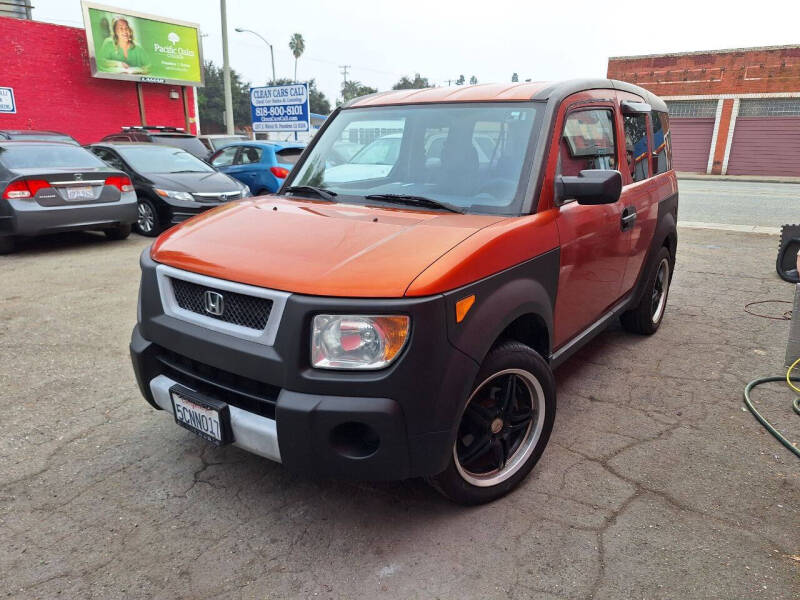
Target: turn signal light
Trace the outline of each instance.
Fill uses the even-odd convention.
[[[44,180],[18,180],[10,183],[3,192],[3,199],[29,198],[35,196],[39,189],[51,187],[50,183]]]
[[[286,178],[289,174],[289,170],[285,168],[275,166],[270,168],[271,173],[276,177],[282,179]]]
[[[134,190],[132,183],[129,177],[125,176],[110,176],[105,181],[105,185],[113,186],[117,188],[122,192],[130,192]]]
[[[455,306],[456,310],[456,319],[457,323],[461,323],[473,305],[475,301],[475,295],[471,295],[458,301]]]

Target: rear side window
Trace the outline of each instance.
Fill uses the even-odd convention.
[[[119,170],[125,170],[125,167],[121,160],[112,152],[106,149],[102,148],[93,148],[90,150],[102,160],[111,166]]]
[[[279,163],[290,164],[296,164],[304,149],[300,148],[288,148],[276,152],[277,160]]]
[[[176,147],[180,148],[198,157],[204,157],[208,154],[208,150],[202,142],[198,138],[191,136],[169,135],[150,135],[154,143]]]
[[[669,118],[666,112],[653,111],[651,115],[653,135],[653,166],[654,174],[658,174],[663,173],[671,169],[671,142],[669,128]]]
[[[624,115],[624,126],[626,150],[626,154],[629,171],[634,182],[641,181],[649,177],[648,145],[647,140],[647,126],[646,113],[631,114]]]
[[[107,165],[90,152],[81,147],[69,145],[20,144],[20,146],[0,146],[0,163],[10,169],[38,168],[42,169],[55,168],[74,168],[103,167]]]
[[[559,151],[559,171],[561,175],[574,176],[586,169],[617,169],[616,161],[615,142],[612,111],[607,109],[578,110],[568,115],[565,123]]]

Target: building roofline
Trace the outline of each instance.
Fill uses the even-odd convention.
[[[728,54],[742,52],[767,51],[791,49],[800,49],[800,45],[796,44],[787,45],[765,46],[722,49],[699,51],[677,52],[639,55],[621,56],[608,57],[608,61],[617,60],[625,60],[670,57],[692,56],[710,54]]]

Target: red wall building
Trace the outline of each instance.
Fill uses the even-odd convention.
[[[122,126],[141,125],[159,125],[186,128],[181,86],[142,83],[146,124],[141,121],[135,82],[101,79],[91,77],[85,33],[83,29],[25,20],[0,17],[0,87],[13,87],[17,114],[0,113],[0,129],[39,129],[60,131],[73,136],[82,144],[95,142],[108,134],[118,132]],[[194,88],[187,86],[186,90],[191,126],[194,133]]]
[[[610,58],[608,64],[608,77],[637,84],[655,93],[667,101],[670,113],[675,170],[713,174],[800,176],[800,45],[781,46]]]

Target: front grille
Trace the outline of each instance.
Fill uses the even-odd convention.
[[[196,193],[192,194],[194,198],[197,202],[212,203],[221,203],[241,199],[241,192],[227,192],[225,193]]]
[[[170,278],[176,301],[179,307],[197,314],[240,326],[256,330],[263,330],[266,326],[273,304],[272,300],[242,294],[201,285],[175,278]],[[206,294],[209,290],[222,296],[221,314],[213,314],[206,309]]]
[[[156,358],[161,364],[161,371],[169,378],[185,386],[225,402],[230,405],[271,419],[275,419],[275,409],[280,388],[275,386],[238,375],[194,360],[163,348],[158,348]]]

